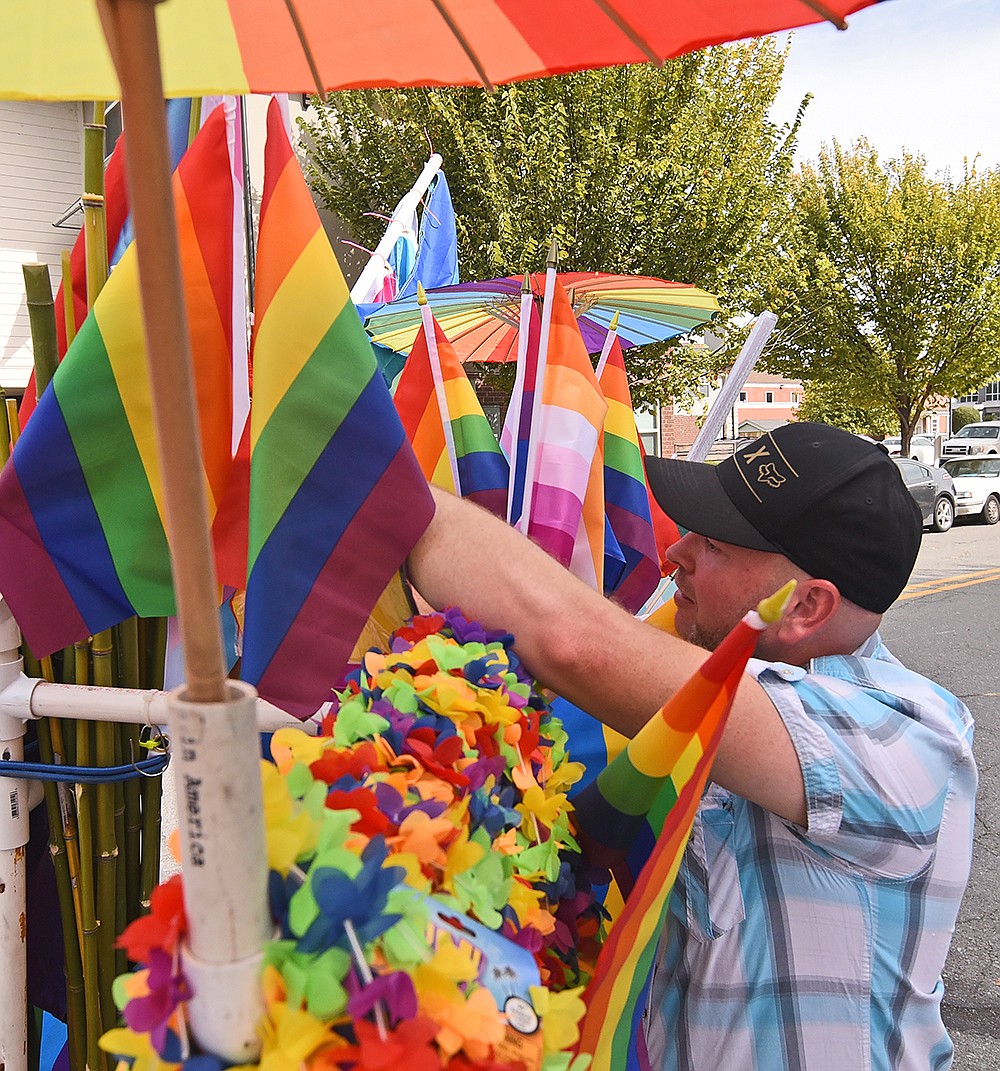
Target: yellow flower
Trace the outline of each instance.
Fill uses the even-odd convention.
[[[313,737],[303,731],[295,728],[285,727],[277,730],[273,735],[271,741],[271,752],[274,763],[283,775],[298,761],[309,767],[321,757],[324,749],[332,743],[329,737]]]
[[[319,827],[306,810],[300,808],[289,793],[286,781],[274,766],[262,761],[261,767],[268,866],[285,876],[300,857],[315,848]]]
[[[530,835],[533,830],[532,823],[532,817],[539,822],[550,828],[558,818],[562,811],[571,809],[565,795],[559,793],[548,798],[539,786],[535,785],[525,792],[522,802],[514,807],[523,817],[521,828],[526,835]]]
[[[128,1060],[132,1060],[131,1071],[177,1071],[181,1064],[164,1062],[153,1047],[147,1034],[136,1033],[126,1028],[117,1028],[104,1033],[97,1044],[105,1051]]]
[[[535,1009],[542,1019],[543,1043],[545,1053],[559,1052],[571,1048],[579,1039],[579,1023],[586,1010],[586,1006],[580,995],[583,990],[583,986],[560,992],[553,992],[543,987],[529,986],[529,995]]]

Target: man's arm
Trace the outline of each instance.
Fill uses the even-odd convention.
[[[435,489],[437,511],[430,526],[409,557],[409,573],[417,590],[435,607],[454,605],[487,627],[508,630],[515,635],[518,653],[532,673],[545,685],[626,736],[632,736],[699,667],[707,655],[702,649],[643,623],[590,588],[511,527],[476,506]],[[748,676],[739,687],[713,769],[713,779],[726,788],[804,826],[806,819],[805,795],[799,762],[783,722],[763,689]]]

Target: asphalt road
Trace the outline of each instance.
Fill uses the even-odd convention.
[[[925,534],[911,583],[883,621],[882,634],[893,653],[913,669],[939,682],[965,701],[976,718],[974,748],[980,772],[972,873],[945,972],[945,1020],[955,1043],[954,1071],[998,1071],[1000,1067],[1000,660],[997,655],[1000,638],[1000,528],[960,521],[948,534]]]

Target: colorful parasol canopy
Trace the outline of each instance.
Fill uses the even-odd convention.
[[[843,17],[873,4],[877,0],[700,0],[478,0],[370,0],[362,10],[349,0],[168,0],[157,7],[165,96],[195,96],[213,93],[294,92],[387,86],[489,84],[618,64],[661,60],[714,44],[827,20],[843,27]],[[116,99],[121,94],[93,0],[33,0],[30,5],[4,0],[4,32],[0,37],[0,96],[18,99]]]
[[[721,310],[714,295],[691,285],[642,276],[566,271],[557,277],[570,296],[581,332],[590,353],[600,352],[615,314],[619,314],[618,339],[624,348],[658,342],[690,332],[710,321]],[[516,361],[522,278],[513,276],[427,290],[428,301],[436,318],[462,361],[496,363]],[[420,327],[420,310],[415,298],[378,306],[366,316],[365,325],[374,342],[400,353],[408,353]],[[545,283],[543,273],[530,277],[535,294],[540,297]]]

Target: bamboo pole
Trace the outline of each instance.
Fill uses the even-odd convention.
[[[122,105],[129,131],[126,143],[126,171],[131,198],[155,423],[179,621],[184,649],[188,697],[194,702],[225,702],[225,669],[216,602],[216,581],[202,477],[200,441],[170,177],[171,172],[154,10],[152,0],[99,0],[98,8],[122,89]]]
[[[71,254],[69,250],[63,250],[61,254],[64,322],[67,348],[72,344],[77,331],[72,280],[72,267]]]
[[[115,947],[118,913],[118,849],[115,826],[116,793],[114,784],[103,783],[94,786],[93,806],[95,823],[93,830],[95,881],[95,915],[98,923],[99,987],[103,1029],[112,1029],[115,1021],[115,1011],[110,988],[117,973]],[[114,683],[112,668],[112,633],[109,628],[95,635],[92,642],[94,683],[98,687],[112,687]],[[116,726],[106,722],[98,722],[94,724],[95,765],[102,767],[115,766]],[[78,724],[78,732],[85,728]]]
[[[43,786],[49,826],[50,853],[55,873],[62,931],[64,972],[66,980],[68,1048],[71,1071],[86,1071],[86,1023],[83,974],[72,889],[72,882],[57,785],[47,781]],[[52,766],[55,762],[50,720],[41,718],[36,729],[41,760]]]
[[[17,404],[16,400],[5,396],[4,402],[6,410],[6,414],[9,431],[11,449],[15,445],[19,437],[20,432],[20,428]]]
[[[94,121],[86,125],[84,131],[84,188],[81,200],[84,212],[84,225],[87,292],[88,306],[92,308],[96,299],[107,279],[109,273],[104,188],[104,144],[106,128],[103,123],[103,105],[99,102],[94,103]]]
[[[0,387],[0,469],[9,460],[11,449],[12,436],[9,424],[5,393]]]
[[[41,397],[58,364],[58,350],[56,332],[55,312],[48,266],[43,263],[24,263],[22,267],[32,343],[37,397]]]

